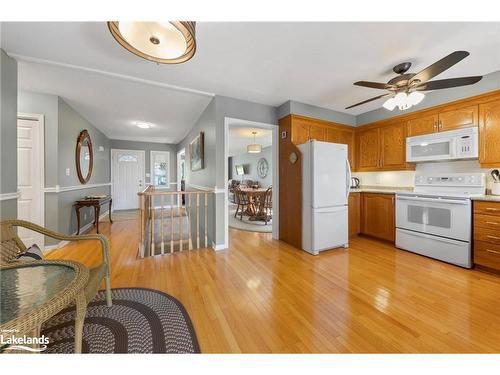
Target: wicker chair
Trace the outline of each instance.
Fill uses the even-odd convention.
[[[8,264],[16,261],[17,257],[27,251],[26,247],[18,236],[15,227],[23,227],[56,239],[66,241],[93,240],[99,240],[101,244],[103,261],[100,265],[89,270],[89,280],[85,288],[85,294],[87,303],[91,301],[95,296],[99,288],[102,279],[105,278],[106,294],[106,301],[108,307],[112,305],[110,282],[109,242],[105,236],[99,234],[77,235],[79,236],[61,234],[29,222],[22,220],[6,220],[0,222],[0,264]]]

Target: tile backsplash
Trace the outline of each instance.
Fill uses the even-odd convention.
[[[402,187],[413,187],[415,173],[426,173],[430,174],[435,173],[486,173],[487,189],[490,189],[493,181],[490,174],[492,169],[487,169],[481,168],[478,160],[469,160],[467,161],[437,162],[423,163],[418,163],[415,171],[402,171],[380,172],[353,172],[353,177],[359,178],[361,186],[379,186]]]

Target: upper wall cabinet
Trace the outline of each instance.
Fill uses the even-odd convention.
[[[381,144],[380,167],[386,170],[396,170],[412,168],[412,166],[408,166],[406,162],[406,122],[403,121],[385,126],[380,128],[380,142]]]
[[[423,114],[417,117],[413,117],[408,120],[407,131],[408,136],[415,136],[444,131],[454,130],[460,128],[470,127],[478,125],[478,105],[471,105],[462,107],[458,106],[454,106],[448,109],[429,114]]]
[[[291,140],[294,145],[302,144],[313,139],[319,141],[323,141],[348,145],[348,156],[350,164],[354,167],[355,159],[354,161],[355,135],[355,128],[346,125],[342,125],[296,115],[291,115]]]
[[[438,131],[438,114],[433,114],[429,115],[426,115],[409,120],[407,124],[407,130],[408,136],[416,136],[433,133]]]
[[[406,141],[407,125],[406,121],[396,121],[398,122],[385,123],[378,126],[365,129],[359,129],[357,135],[357,143],[356,147],[358,164],[357,171],[382,171],[414,169],[414,165],[406,163]]]
[[[479,105],[479,120],[480,142],[480,162],[483,167],[500,167],[500,99],[498,100],[489,102]]]
[[[375,170],[380,167],[380,151],[379,128],[373,128],[369,129],[363,130],[358,131],[356,148],[357,150],[357,171],[368,171]]]
[[[439,112],[439,131],[445,131],[468,127],[477,126],[478,124],[478,105],[471,105],[473,106],[460,107],[445,111]]]

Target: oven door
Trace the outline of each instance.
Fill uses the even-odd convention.
[[[396,206],[396,225],[398,228],[420,232],[463,241],[470,241],[471,233],[471,206],[470,199],[461,199],[457,198],[449,199],[444,197],[440,198],[402,195],[397,195]]]
[[[446,137],[442,138],[436,139],[407,140],[406,150],[407,160],[408,162],[431,161],[454,159],[456,157],[455,152],[455,138],[451,137]]]

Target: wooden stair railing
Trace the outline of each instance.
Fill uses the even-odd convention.
[[[158,190],[152,186],[148,186],[142,192],[138,193],[140,201],[140,231],[139,254],[141,258],[148,256],[160,255],[186,250],[190,250],[208,247],[208,201],[213,192],[201,190],[189,191],[180,191]]]

